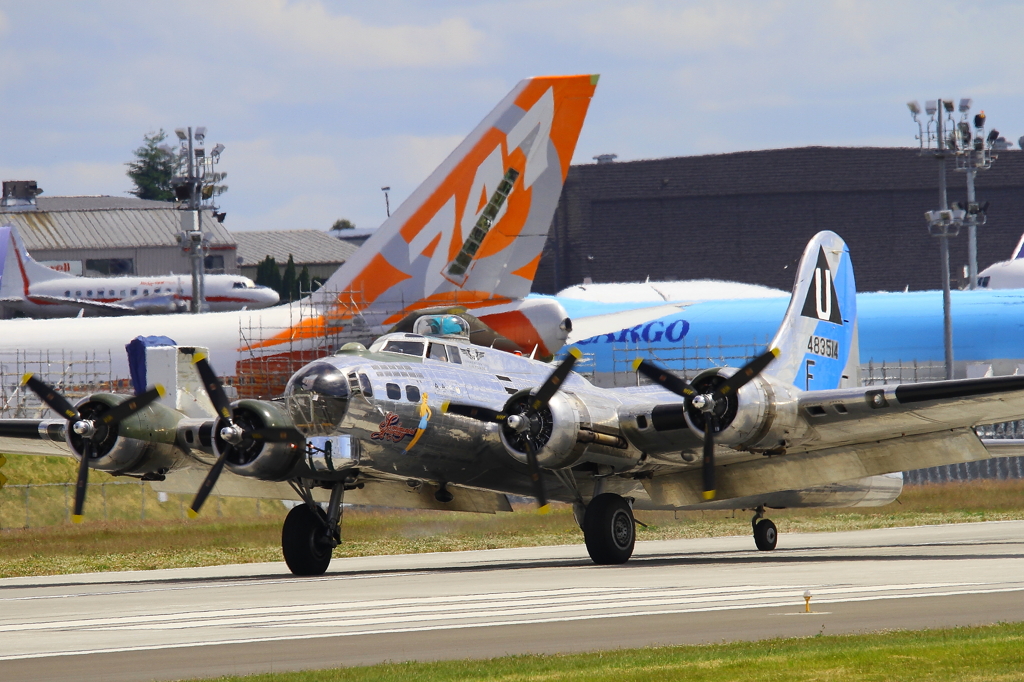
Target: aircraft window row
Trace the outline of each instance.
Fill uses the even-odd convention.
[[[459,348],[455,346],[448,346],[438,343],[429,343],[428,357],[436,360],[458,364],[462,364]]]
[[[400,386],[394,383],[387,383],[385,387],[388,398],[392,400],[401,400],[402,396],[402,392]],[[416,386],[408,385],[405,388],[406,399],[411,402],[419,402],[421,398],[420,390]]]
[[[424,346],[423,342],[415,341],[389,340],[382,350],[385,352],[390,352],[422,357],[424,350]]]

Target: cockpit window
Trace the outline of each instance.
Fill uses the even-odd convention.
[[[430,358],[446,362],[449,360],[446,350],[446,347],[442,344],[434,343],[430,343],[428,352]]]
[[[460,352],[458,346],[447,346],[449,361],[450,361],[456,364],[462,364]]]
[[[243,289],[247,288],[245,283],[240,281],[235,281],[232,285],[233,290],[234,289]]]
[[[417,341],[389,340],[383,348],[383,352],[390,352],[422,357],[424,352],[424,346],[423,342]]]

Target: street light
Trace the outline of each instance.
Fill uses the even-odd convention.
[[[180,142],[176,160],[176,171],[170,182],[182,210],[189,212],[182,219],[183,230],[178,236],[178,241],[189,256],[191,264],[192,288],[190,312],[199,313],[206,309],[204,279],[206,242],[201,223],[202,210],[207,209],[216,211],[217,207],[213,202],[217,175],[214,170],[225,147],[218,143],[208,156],[205,151],[206,128],[202,126],[195,128],[179,128],[174,130]]]
[[[387,216],[389,219],[390,215],[389,198],[388,194],[390,190],[390,186],[385,186],[380,188],[384,192],[386,207]]]
[[[939,178],[940,210],[926,212],[929,234],[939,238],[943,291],[945,370],[946,379],[952,379],[954,367],[952,336],[949,254],[949,238],[958,234],[964,217],[959,216],[959,223],[949,208],[947,199],[945,158],[947,154],[944,119],[948,118],[949,128],[956,134],[956,127],[952,118],[953,100],[928,100],[924,108],[929,120],[923,124],[919,118],[920,108],[915,101],[908,104],[913,120],[918,124],[919,132],[916,138],[919,142],[921,156],[931,155],[939,161]],[[940,103],[944,111],[940,111]]]

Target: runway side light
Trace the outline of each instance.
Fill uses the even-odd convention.
[[[811,612],[810,608],[811,594],[809,590],[804,592],[803,596],[805,600],[805,613],[809,613]]]

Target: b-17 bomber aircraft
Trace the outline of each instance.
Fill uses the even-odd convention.
[[[858,359],[854,277],[847,246],[837,234],[822,231],[812,239],[802,259],[787,314],[768,350],[741,368],[712,368],[687,381],[646,360],[636,362],[636,371],[651,380],[650,385],[611,389],[597,388],[572,370],[577,355],[570,351],[557,366],[469,343],[467,322],[455,314],[422,315],[411,330],[383,335],[368,348],[356,343],[305,366],[291,378],[282,399],[229,401],[209,362],[196,349],[170,349],[192,360],[216,411],[216,418],[165,406],[160,386],[134,397],[96,394],[74,407],[32,375],[25,382],[64,419],[0,421],[0,451],[74,455],[81,463],[74,516],[82,517],[89,468],[150,479],[157,491],[199,491],[190,509],[198,513],[209,493],[299,500],[284,522],[282,541],[285,562],[296,575],[323,574],[340,540],[343,502],[484,512],[511,511],[506,495],[534,496],[543,509],[551,500],[573,504],[590,556],[599,565],[628,561],[635,543],[635,509],[744,509],[753,511],[754,540],[758,550],[775,549],[778,529],[764,515],[769,508],[882,505],[896,499],[902,488],[902,470],[983,459],[994,455],[972,430],[975,425],[1024,418],[1024,377],[1014,376],[864,388],[857,386]]]

